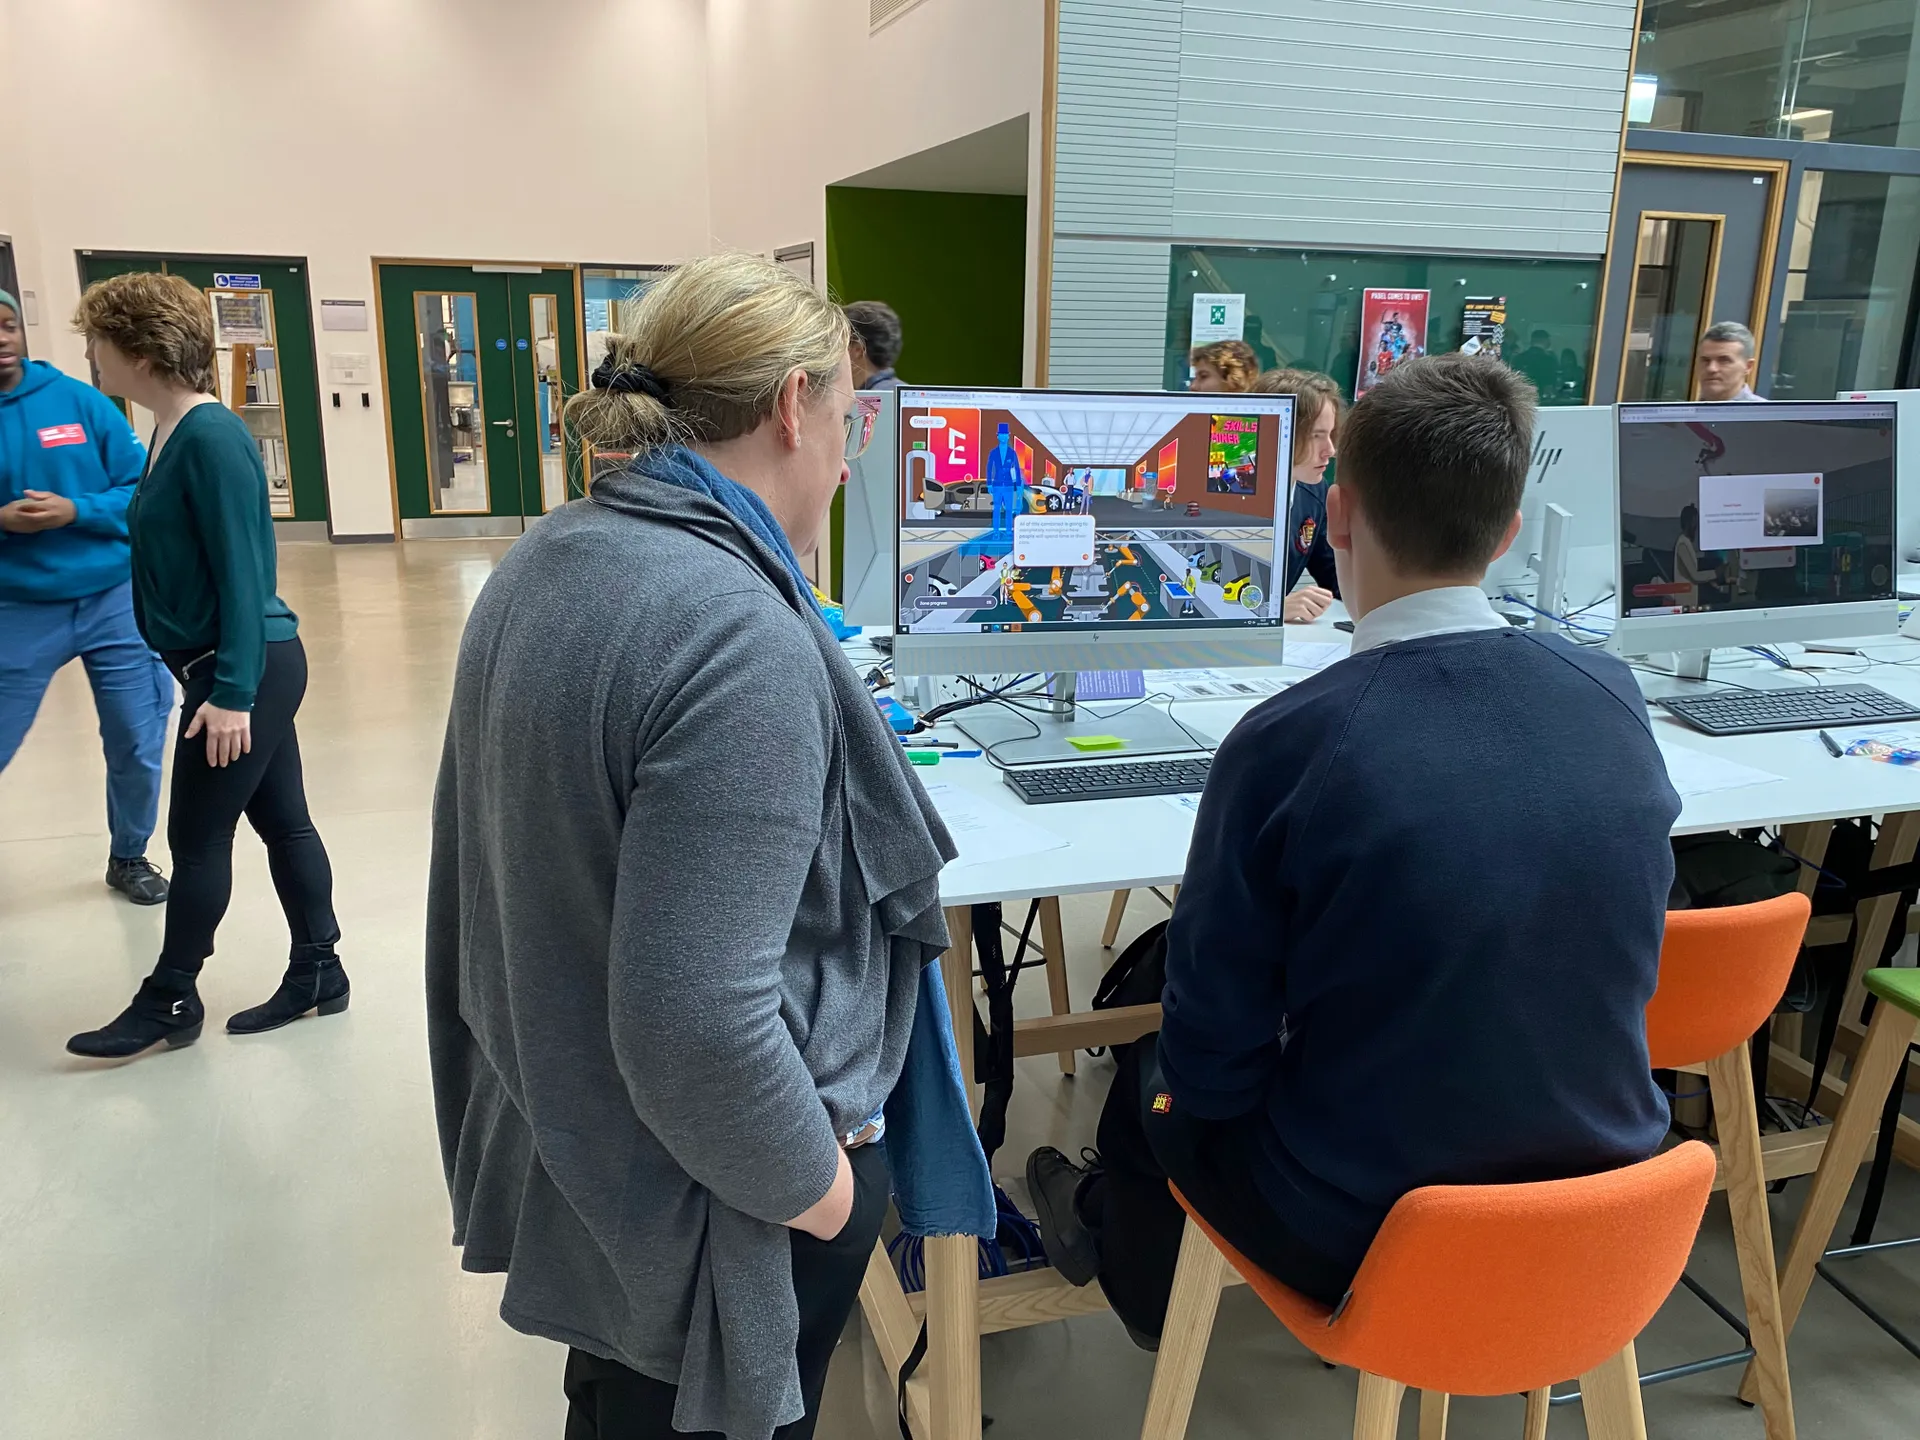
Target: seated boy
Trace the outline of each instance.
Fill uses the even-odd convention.
[[[1050,1257],[1077,1284],[1097,1277],[1135,1339],[1151,1349],[1163,1325],[1183,1223],[1168,1178],[1233,1246],[1284,1283],[1329,1305],[1339,1302],[1392,1204],[1417,1186],[1531,1181],[1604,1171],[1651,1155],[1668,1127],[1668,1107],[1650,1075],[1643,1012],[1654,989],[1673,863],[1668,831],[1680,808],[1628,668],[1599,650],[1509,627],[1477,588],[1489,563],[1514,541],[1532,441],[1533,387],[1497,362],[1450,354],[1398,366],[1350,412],[1341,441],[1342,483],[1328,494],[1328,527],[1354,628],[1353,656],[1260,705],[1221,745],[1200,809],[1182,891],[1168,934],[1163,1032],[1129,1051],[1100,1120],[1100,1161],[1083,1169],[1052,1149],[1034,1152],[1027,1173]]]

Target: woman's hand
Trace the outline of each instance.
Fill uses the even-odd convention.
[[[1332,593],[1318,586],[1309,585],[1295,591],[1286,596],[1283,602],[1283,620],[1288,623],[1309,623],[1319,619],[1330,607],[1334,599]]]
[[[212,767],[223,768],[251,751],[250,712],[223,709],[204,702],[192,719],[184,738],[190,740],[205,730],[208,765]]]
[[[824,1242],[835,1239],[851,1218],[854,1201],[853,1174],[846,1150],[837,1150],[837,1165],[836,1174],[828,1192],[822,1199],[786,1223],[788,1228],[805,1232]]]

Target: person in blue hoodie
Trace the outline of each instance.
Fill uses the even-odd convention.
[[[149,906],[166,900],[168,884],[145,855],[156,824],[167,723],[174,697],[173,680],[135,627],[126,511],[145,464],[145,452],[126,420],[102,393],[45,362],[27,360],[18,301],[0,290],[0,771],[4,771],[25,738],[53,675],[76,657],[84,663],[95,697],[107,767],[107,807],[111,840],[106,883],[135,903]]]

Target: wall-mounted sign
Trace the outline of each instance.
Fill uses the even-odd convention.
[[[322,298],[320,302],[321,329],[329,331],[367,331],[369,327],[367,302],[363,300]]]
[[[234,294],[216,292],[210,296],[215,324],[217,345],[224,347],[240,345],[270,346],[273,342],[266,292]]]
[[[335,352],[327,355],[327,370],[329,383],[338,386],[371,386],[373,378],[373,360],[371,355],[364,353]]]
[[[1199,293],[1193,297],[1191,346],[1195,348],[1225,340],[1238,340],[1244,338],[1246,299],[1244,294]]]
[[[259,274],[216,273],[214,279],[215,289],[249,290],[257,290],[261,288],[261,278]]]

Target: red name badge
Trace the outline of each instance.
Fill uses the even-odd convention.
[[[87,438],[82,424],[76,423],[42,428],[37,431],[42,448],[53,448],[61,446],[83,444],[87,443]]]

